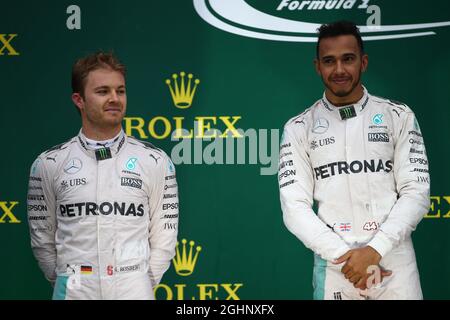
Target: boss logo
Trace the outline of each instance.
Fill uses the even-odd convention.
[[[389,137],[388,133],[368,133],[368,141],[371,142],[389,142]]]
[[[134,178],[130,178],[122,177],[121,180],[121,186],[126,186],[135,188],[140,189],[142,189],[142,180]]]

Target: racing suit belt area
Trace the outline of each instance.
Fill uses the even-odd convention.
[[[428,162],[423,137],[418,123],[411,109],[406,105],[370,95],[364,87],[364,94],[360,101],[351,106],[335,107],[324,97],[301,114],[291,119],[285,126],[280,149],[279,176],[280,196],[284,221],[288,229],[316,254],[315,275],[316,298],[334,298],[334,292],[340,292],[336,281],[350,284],[339,271],[342,266],[335,266],[330,262],[351,249],[369,245],[382,255],[381,265],[388,269],[394,269],[390,281],[386,280],[382,285],[394,284],[400,281],[402,289],[385,291],[391,295],[378,296],[380,291],[371,297],[421,298],[420,284],[410,235],[429,208],[429,183]],[[411,275],[408,282],[399,276],[400,272]],[[318,205],[317,215],[312,211],[313,201]],[[336,270],[335,278],[326,272]]]
[[[109,149],[94,149],[88,146],[86,139],[80,130],[80,134],[67,142],[41,154],[31,168],[28,198],[28,212],[32,247],[39,264],[45,275],[52,282],[56,280],[53,299],[154,299],[152,288],[159,282],[174,255],[177,235],[178,211],[178,194],[174,165],[163,151],[126,135],[122,131]]]

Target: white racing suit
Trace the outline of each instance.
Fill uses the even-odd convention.
[[[351,106],[335,107],[324,97],[301,114],[291,119],[285,126],[280,149],[279,176],[280,196],[284,222],[288,229],[315,253],[313,283],[315,299],[421,299],[422,295],[418,271],[411,237],[411,233],[429,209],[429,194],[430,182],[427,157],[421,131],[413,112],[406,105],[370,95],[364,87],[364,95],[360,101]],[[380,266],[394,273],[379,284],[364,292],[354,288],[341,272],[343,264],[335,265],[331,262],[351,249],[369,245],[382,256]],[[314,201],[318,209],[317,216],[313,210]]]
[[[165,153],[149,144],[126,136],[122,130],[109,148],[92,150],[81,131],[78,136],[41,154],[31,168],[28,197],[28,215],[32,249],[40,267],[49,281],[55,282],[53,299],[154,299],[153,287],[158,284],[174,256],[177,239],[178,219],[178,195],[174,165]]]

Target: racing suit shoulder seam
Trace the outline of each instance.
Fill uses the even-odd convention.
[[[285,126],[287,126],[294,123],[296,121],[301,121],[308,117],[309,114],[312,110],[317,104],[317,102],[316,101],[313,105],[307,108],[303,111],[295,116],[291,118],[286,122]]]
[[[56,145],[46,150],[41,153],[41,156],[45,156],[50,155],[50,153],[58,152],[59,151],[67,148],[69,144],[76,142],[75,140],[74,142],[74,138],[72,138],[62,143]]]
[[[134,146],[138,146],[148,150],[151,150],[156,152],[162,155],[164,152],[162,149],[158,148],[151,143],[147,141],[143,141],[136,138],[132,136],[128,136],[129,141],[127,142],[130,144]]]
[[[168,163],[170,158],[165,151],[154,146],[154,145],[148,142],[149,146],[137,139],[133,137],[133,142],[130,138],[128,141],[129,147],[134,148],[138,148],[139,152],[142,152],[147,155],[145,157],[145,161],[149,166],[153,172],[157,172],[161,171],[164,176],[165,173],[166,163]]]
[[[390,99],[377,96],[371,95],[372,101],[373,101],[379,104],[384,104],[386,108],[395,107],[399,108],[400,109],[404,112],[406,113],[410,113],[413,112],[411,108],[405,103]]]
[[[313,104],[313,105],[309,107],[303,112],[295,117],[291,118],[285,125],[284,129],[289,131],[293,138],[300,144],[305,145],[306,141],[308,141],[308,132],[310,124],[313,121],[311,120],[314,116],[314,111],[317,111],[320,106],[320,99]]]
[[[53,176],[60,168],[61,164],[66,158],[68,153],[70,153],[70,147],[76,142],[75,138],[71,138],[71,139],[63,143],[57,145],[41,153],[37,158],[41,160],[45,169],[49,175],[49,176]],[[62,153],[63,155],[59,154]]]

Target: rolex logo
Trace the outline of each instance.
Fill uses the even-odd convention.
[[[5,55],[5,53],[9,56],[15,56],[20,55],[20,53],[16,51],[16,49],[12,46],[11,41],[19,35],[17,34],[0,34],[0,56]]]
[[[187,86],[185,78],[186,74],[185,72],[180,72],[180,80],[177,74],[172,74],[173,84],[170,79],[166,79],[166,83],[169,87],[174,104],[177,108],[184,109],[189,108],[192,104],[196,89],[201,80],[195,78],[193,89],[192,84],[193,74],[188,74]]]
[[[189,249],[186,248],[187,239],[182,239],[182,249],[180,254],[179,242],[177,242],[176,249],[176,256],[173,260],[174,267],[177,274],[181,276],[187,276],[192,274],[194,270],[197,260],[199,253],[201,250],[201,246],[197,246],[194,254],[194,246],[195,242],[190,240],[189,245]],[[186,251],[189,250],[189,252]]]

